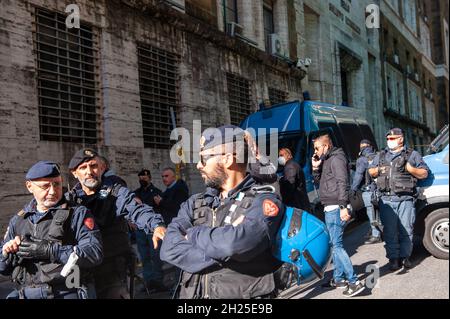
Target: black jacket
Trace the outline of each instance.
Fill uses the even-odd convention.
[[[350,187],[349,182],[349,170],[348,161],[344,151],[340,148],[333,147],[327,155],[323,159],[319,170],[313,171],[314,183],[319,185],[319,195],[321,203],[325,206],[330,205],[342,205],[346,206],[349,202],[349,191]]]
[[[163,216],[166,226],[170,223],[172,219],[178,215],[178,212],[182,203],[189,199],[189,192],[187,184],[183,180],[179,179],[174,186],[165,190],[162,195],[162,199],[156,210]]]
[[[306,182],[304,173],[300,165],[291,158],[286,164],[283,171],[284,175],[280,180],[280,189],[283,201],[282,202],[288,206],[299,208],[310,212],[310,203],[307,195],[306,186]]]

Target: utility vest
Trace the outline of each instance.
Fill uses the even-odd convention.
[[[126,220],[123,218],[117,218],[116,213],[116,203],[119,191],[122,185],[116,183],[112,185],[104,185],[94,194],[84,198],[76,197],[73,199],[78,205],[82,205],[88,208],[94,216],[96,224],[97,224],[101,232],[102,238],[104,260],[112,257],[131,253],[131,246],[128,234],[128,226]]]
[[[219,266],[215,266],[199,274],[194,274],[183,272],[181,278],[178,288],[178,297],[182,299],[196,299],[200,298],[209,299],[231,299],[240,298],[247,299],[271,295],[275,291],[274,273],[281,263],[273,257],[270,248],[264,251],[250,261],[239,261],[239,256],[235,256],[231,259],[224,262]],[[222,205],[215,209],[210,208],[211,203],[205,195],[200,193],[194,201],[193,214],[193,226],[202,225],[210,227],[218,227],[231,224],[242,215],[246,215],[248,209],[251,205],[256,195],[262,193],[274,193],[274,188],[270,186],[254,186],[248,190],[240,192],[234,195],[227,204]]]
[[[376,184],[378,189],[382,194],[391,196],[395,195],[400,196],[415,196],[417,179],[406,170],[406,164],[412,152],[412,149],[401,150],[401,154],[395,158],[390,163],[386,159],[387,150],[380,151],[378,167],[386,167],[385,172],[379,175],[376,180]]]
[[[38,239],[44,239],[62,245],[76,245],[75,235],[70,229],[70,223],[73,212],[73,208],[67,208],[66,203],[58,209],[50,211],[47,215],[36,224],[33,224],[30,219],[26,218],[27,214],[23,210],[19,212],[14,228],[17,236],[32,236]],[[44,284],[48,284],[52,286],[60,286],[65,285],[65,278],[59,275],[64,265],[53,262],[49,260],[32,260],[24,259],[20,264],[13,269],[12,280],[22,286],[38,286]]]
[[[370,174],[369,173],[369,169],[366,169],[365,174],[365,181],[363,187],[364,190],[369,190],[370,185],[374,182],[374,181]],[[373,153],[366,156],[364,156],[368,159],[369,168],[372,163],[377,154],[378,153]]]

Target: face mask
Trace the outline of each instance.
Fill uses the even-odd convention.
[[[392,150],[393,150],[399,147],[398,141],[394,140],[388,140],[387,143],[388,148]]]
[[[285,166],[286,164],[286,159],[282,156],[281,155],[278,159],[278,164],[282,166]]]

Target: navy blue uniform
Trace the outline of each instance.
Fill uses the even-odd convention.
[[[269,294],[275,289],[273,278],[273,272],[277,264],[271,253],[271,248],[284,213],[284,207],[279,197],[271,192],[256,192],[251,195],[252,188],[256,186],[255,181],[248,175],[243,182],[230,192],[227,198],[221,199],[218,189],[207,188],[205,193],[192,196],[189,200],[183,203],[177,216],[168,227],[161,249],[161,259],[170,263],[184,270],[180,287],[180,298],[251,298]],[[231,224],[242,215],[246,216],[243,222],[235,227]],[[244,198],[241,205],[241,198],[244,193]],[[233,209],[233,204],[240,207]],[[240,213],[233,214],[233,210]]]
[[[143,204],[141,200],[124,185],[122,179],[116,176],[103,176],[102,183],[94,194],[90,195],[85,194],[80,184],[75,186],[71,196],[74,196],[73,200],[89,208],[94,216],[100,228],[103,240],[104,260],[102,264],[95,269],[94,273],[97,295],[99,299],[111,299],[130,298],[129,290],[127,286],[127,272],[130,267],[134,267],[131,246],[129,239],[127,221],[136,225],[138,229],[145,231],[149,235],[156,227],[165,225],[161,215],[155,213],[152,207]]]
[[[64,278],[58,274],[64,265],[68,260],[75,247],[78,258],[77,265],[82,268],[89,268],[97,265],[101,263],[103,257],[101,236],[98,227],[93,221],[93,215],[84,206],[75,207],[69,218],[62,242],[53,244],[51,252],[51,260],[47,261],[37,260],[25,260],[21,263],[27,269],[28,274],[24,283],[19,283],[22,287],[31,285],[44,284],[55,285],[53,290],[54,298],[65,298],[70,295],[73,295],[73,290],[65,289],[64,284]],[[64,209],[63,205],[49,209],[46,213],[41,213],[36,210],[36,201],[33,199],[20,213],[16,215],[10,220],[8,228],[1,245],[3,245],[18,236],[30,235],[38,239],[49,239],[49,228],[47,227],[52,220],[56,211]],[[4,275],[11,275],[14,269],[13,265],[3,258],[0,261],[0,273]],[[34,266],[44,272],[45,264],[49,264],[53,268],[45,276],[35,271],[28,272]]]
[[[373,162],[369,160],[375,158],[376,154],[371,147],[367,147],[361,152],[361,156],[357,160],[355,173],[353,177],[353,182],[351,188],[352,191],[356,191],[361,189],[361,187],[365,187],[364,191],[375,191],[375,185],[367,173],[369,165]]]

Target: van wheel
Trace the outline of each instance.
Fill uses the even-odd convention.
[[[441,259],[449,259],[449,208],[441,208],[429,213],[425,220],[425,230],[423,240],[424,247],[435,257]]]

